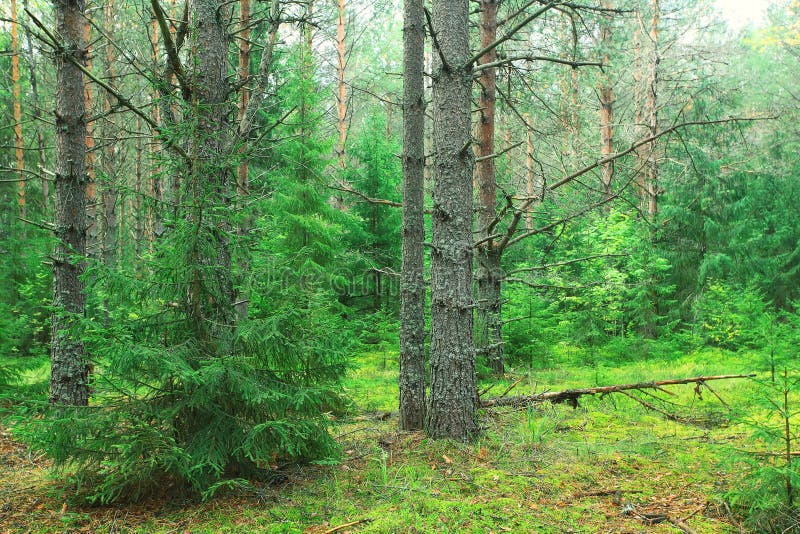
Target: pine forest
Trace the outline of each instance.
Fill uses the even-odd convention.
[[[534,533],[777,533],[800,532],[800,93],[800,0],[2,0],[0,18],[0,532]]]

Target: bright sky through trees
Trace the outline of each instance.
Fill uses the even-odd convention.
[[[771,0],[716,0],[717,7],[722,13],[730,26],[734,29],[740,29],[749,25],[759,26],[764,22],[768,8],[772,4]]]

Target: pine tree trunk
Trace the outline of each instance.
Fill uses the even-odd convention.
[[[193,286],[190,302],[190,311],[198,329],[198,340],[215,344],[217,353],[228,352],[222,340],[228,338],[227,332],[235,325],[236,315],[233,306],[233,293],[229,239],[230,225],[226,220],[209,222],[204,211],[214,211],[230,207],[232,173],[227,161],[225,151],[230,129],[229,119],[233,110],[228,98],[230,90],[227,71],[228,35],[226,27],[227,2],[223,0],[190,0],[190,24],[194,41],[192,45],[194,70],[191,74],[193,102],[197,115],[197,123],[190,152],[193,166],[190,175],[196,208],[192,215],[193,223],[202,227],[201,232],[209,232],[213,245],[195,248]],[[214,295],[201,294],[200,286],[218,288]],[[213,281],[203,277],[215,276]]]
[[[248,86],[250,75],[250,37],[251,9],[250,0],[240,0],[239,67],[239,82],[241,86],[238,105],[237,122],[240,123],[244,120],[250,100],[250,90]],[[246,200],[250,190],[249,175],[248,146],[243,142],[241,149],[243,156],[239,163],[237,170],[237,193],[241,206]],[[249,314],[249,295],[246,290],[237,293],[235,306],[239,318],[246,319]],[[248,234],[252,221],[244,218],[238,228],[239,235],[244,236]],[[243,259],[241,266],[241,270],[245,277],[249,269],[249,260]]]
[[[658,107],[657,94],[658,84],[659,40],[660,6],[658,0],[649,0],[650,19],[646,43],[642,44],[643,27],[644,23],[642,9],[636,14],[637,26],[635,36],[636,66],[634,75],[636,88],[635,99],[636,116],[635,120],[640,138],[652,136],[658,133]],[[655,142],[651,142],[637,149],[638,190],[640,194],[641,210],[650,220],[657,215],[659,190],[658,181],[658,167],[655,149]]]
[[[494,374],[502,374],[504,370],[501,307],[502,253],[491,238],[477,247],[477,275],[476,342],[478,353],[483,355],[488,366]],[[478,127],[478,155],[480,159],[476,166],[476,173],[479,203],[477,217],[478,239],[485,239],[493,233],[496,214],[496,171],[494,155],[495,149],[496,67],[483,69],[479,78],[480,96],[479,102],[480,120]],[[498,0],[481,0],[480,49],[485,48],[496,40]],[[479,60],[480,64],[491,63],[497,60],[496,50],[492,49]]]
[[[11,63],[12,69],[13,103],[14,134],[15,144],[16,168],[18,175],[18,204],[20,217],[26,218],[26,206],[24,166],[22,126],[21,105],[19,60],[20,50],[18,34],[17,13],[17,5],[16,0],[11,0],[11,36],[12,46]]]
[[[658,90],[659,41],[660,5],[658,0],[651,0],[650,48],[650,56],[648,62],[648,83],[645,101],[645,114],[647,122],[648,134],[653,137],[658,131],[658,109],[657,94]],[[647,190],[647,215],[651,220],[657,215],[659,190],[658,179],[658,166],[655,148],[655,142],[651,142],[647,147],[647,161],[645,167]]]
[[[614,104],[615,100],[613,84],[609,74],[605,72],[601,74],[600,85],[598,92],[600,104],[600,126],[601,148],[601,158],[612,156],[614,149]],[[609,64],[609,48],[611,44],[612,34],[611,21],[605,17],[601,22],[600,37],[600,45],[603,56],[603,63],[607,68]],[[610,200],[613,194],[614,161],[603,163],[601,179],[604,200]],[[605,0],[602,4],[604,8],[612,8],[611,1]],[[610,210],[610,204],[606,204],[606,211]]]
[[[423,69],[424,65],[424,0],[404,0],[404,21],[403,143],[402,265],[400,303],[400,428],[404,430],[417,430],[423,428],[425,420],[425,309],[424,252],[424,190],[425,156],[424,152],[425,106]]]
[[[59,405],[86,406],[89,398],[87,369],[82,342],[76,338],[73,330],[77,322],[85,313],[85,289],[82,277],[85,267],[82,257],[86,255],[86,146],[86,117],[84,105],[84,83],[82,71],[72,62],[82,63],[86,60],[83,40],[84,0],[53,0],[57,34],[61,37],[64,49],[55,55],[57,86],[55,98],[56,146],[55,179],[55,234],[57,241],[54,253],[54,307],[51,361],[50,402]]]
[[[117,214],[117,192],[116,181],[118,164],[117,160],[120,151],[117,143],[107,142],[114,136],[118,134],[113,115],[109,114],[104,124],[104,147],[102,153],[106,179],[100,190],[101,197],[98,215],[98,238],[102,248],[102,257],[104,264],[109,266],[114,265],[116,260],[118,227]],[[115,46],[106,46],[106,53],[104,71],[106,81],[113,89],[116,85],[115,68]],[[106,33],[112,41],[115,35],[114,26],[114,0],[106,0],[104,12]],[[110,112],[114,104],[114,98],[110,93],[105,92],[104,107],[105,112]]]
[[[466,65],[469,58],[469,0],[434,0],[433,5],[433,27],[440,49],[433,52],[434,185],[431,264],[431,383],[427,425],[429,434],[435,438],[469,439],[477,433],[475,355],[473,323],[472,234],[472,215],[474,154],[471,148],[471,103],[472,69]]]
[[[36,58],[33,51],[33,42],[30,30],[26,27],[23,27],[26,38],[26,51],[29,74],[29,80],[31,91],[31,103],[33,107],[32,116],[33,122],[38,124],[41,117],[41,110],[40,101],[38,93],[38,80],[36,72]],[[37,125],[36,130],[38,155],[40,168],[42,169],[46,168],[46,156],[44,136],[41,130],[41,127]],[[46,215],[50,209],[50,184],[47,178],[42,174],[41,182],[43,201],[43,209]],[[28,10],[28,0],[22,0],[23,9]]]
[[[340,169],[346,169],[346,160],[345,145],[347,137],[347,94],[345,80],[346,52],[345,39],[345,0],[338,0],[337,21],[337,94],[336,98],[338,139],[336,149],[338,165]]]
[[[99,256],[97,213],[97,207],[96,202],[97,198],[95,160],[95,141],[93,133],[93,124],[87,122],[85,142],[86,146],[87,206],[87,252],[89,256],[95,258]],[[91,71],[92,67],[92,53],[88,46],[91,41],[91,26],[88,19],[84,19],[83,26],[83,37],[86,48],[85,57],[86,68]],[[92,115],[94,97],[91,83],[85,83],[84,92],[85,108],[87,115]]]
[[[534,170],[534,156],[533,133],[530,127],[530,115],[526,113],[524,119],[526,130],[526,157],[525,164],[526,190],[527,198],[530,199],[539,194],[544,194],[538,186]],[[525,220],[527,229],[532,230],[534,226],[533,215],[535,202],[529,201],[525,209]]]

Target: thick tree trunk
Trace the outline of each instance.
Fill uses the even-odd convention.
[[[434,0],[433,5],[434,49],[433,88],[434,181],[431,303],[431,385],[427,424],[429,434],[435,438],[469,439],[478,432],[473,321],[472,264],[472,216],[474,155],[471,146],[471,102],[472,70],[467,64],[469,57],[469,0]]]
[[[55,175],[55,234],[57,241],[54,253],[54,307],[51,361],[50,402],[61,405],[86,406],[89,398],[87,369],[82,342],[75,335],[74,328],[85,312],[84,284],[82,278],[85,267],[82,257],[86,255],[86,146],[86,117],[84,105],[84,83],[82,71],[73,62],[81,63],[86,60],[83,40],[84,0],[53,0],[57,32],[62,39],[63,51],[55,54],[57,85],[55,100],[55,136],[56,152]]]
[[[487,365],[494,374],[502,374],[504,370],[504,360],[501,309],[502,252],[494,241],[490,239],[477,248],[477,275],[476,342],[478,353],[483,355]],[[478,155],[480,159],[476,166],[476,173],[479,203],[477,216],[478,238],[483,240],[493,233],[496,214],[496,172],[494,155],[495,147],[496,67],[483,69],[479,78],[480,94],[479,104],[480,120],[478,127]],[[497,38],[497,0],[481,0],[480,40],[482,49],[492,44]],[[480,59],[479,64],[491,63],[497,60],[496,49],[492,49]]]
[[[425,291],[424,268],[424,189],[425,158],[424,149],[425,106],[423,69],[424,65],[424,0],[404,0],[404,32],[403,133],[403,156],[402,265],[400,303],[400,428],[404,430],[417,430],[423,428],[425,420]]]
[[[191,74],[191,91],[197,113],[197,124],[191,149],[192,165],[189,178],[195,195],[196,210],[192,215],[193,223],[202,226],[201,232],[209,232],[214,244],[212,253],[208,247],[195,248],[193,288],[189,304],[191,316],[195,320],[200,342],[213,342],[218,353],[227,351],[223,341],[236,322],[233,293],[229,239],[230,226],[226,220],[209,222],[202,212],[207,208],[219,209],[230,205],[232,173],[225,153],[230,132],[229,118],[233,110],[228,98],[230,90],[227,71],[228,35],[226,24],[227,1],[222,0],[190,0],[190,24],[194,41],[192,45],[194,70]],[[200,286],[216,288],[214,295],[201,295]],[[205,280],[209,276],[214,276],[216,280]]]
[[[600,86],[598,91],[600,104],[600,124],[601,158],[606,158],[612,155],[614,150],[614,104],[615,100],[613,84],[609,73],[603,72],[600,79]],[[603,63],[607,68],[609,64],[609,49],[611,45],[612,33],[611,21],[607,18],[603,18],[601,22],[600,37],[600,46],[603,57]],[[604,200],[609,200],[613,195],[614,161],[603,163],[601,179]],[[610,0],[604,0],[603,7],[608,8],[612,7]],[[610,210],[610,204],[606,204],[606,210]]]
[[[20,50],[18,34],[17,13],[17,5],[16,0],[11,0],[11,37],[12,53],[11,57],[13,94],[13,111],[16,164],[16,170],[18,174],[18,205],[20,217],[26,218],[26,207],[24,166],[21,106],[20,76],[19,63]]]

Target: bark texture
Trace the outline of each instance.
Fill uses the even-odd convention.
[[[477,248],[477,276],[476,341],[478,353],[484,357],[487,365],[494,374],[502,374],[504,370],[504,359],[501,308],[502,252],[494,240],[488,239]],[[479,202],[477,216],[478,239],[482,240],[494,233],[497,200],[496,195],[497,190],[495,160],[496,86],[496,67],[482,69],[479,79],[480,95],[479,101],[480,119],[478,127],[478,160],[476,171]],[[481,19],[480,26],[481,50],[489,46],[497,39],[497,20],[498,0],[481,0]],[[493,48],[479,59],[480,65],[497,61],[497,48]]]
[[[476,411],[477,407],[473,321],[472,264],[472,215],[474,155],[472,149],[470,112],[471,104],[472,69],[469,65],[468,0],[434,0],[433,7],[434,62],[433,66],[434,174],[431,267],[431,383],[427,425],[429,434],[435,438],[469,439],[477,433]]]
[[[403,156],[402,259],[400,318],[400,428],[404,430],[417,430],[423,428],[425,420],[425,304],[424,259],[424,175],[425,171],[424,138],[425,108],[423,71],[424,65],[424,0],[404,0],[404,27],[403,138]]]
[[[88,376],[83,344],[73,336],[72,328],[85,313],[85,289],[82,278],[85,268],[83,258],[86,253],[86,192],[87,180],[85,163],[86,118],[84,104],[84,75],[73,62],[85,63],[85,50],[83,40],[84,0],[53,0],[56,24],[56,32],[62,39],[62,48],[54,55],[57,81],[55,100],[56,144],[55,181],[55,236],[57,241],[54,252],[54,306],[51,360],[50,403],[61,405],[86,406],[89,398]]]
[[[196,212],[192,215],[194,223],[202,227],[200,231],[208,234],[213,243],[212,247],[197,247],[194,251],[193,289],[190,293],[190,313],[197,325],[199,339],[203,342],[221,343],[230,337],[226,332],[235,325],[236,318],[233,306],[233,292],[229,238],[230,226],[226,221],[210,220],[200,210],[230,206],[232,173],[226,158],[226,150],[230,129],[229,118],[234,110],[228,98],[230,91],[227,68],[228,36],[226,25],[228,18],[228,3],[223,0],[190,0],[190,24],[193,30],[193,71],[191,75],[191,91],[197,112],[197,123],[191,148],[192,166],[189,178],[197,205]],[[226,347],[217,345],[216,353],[226,353]],[[211,288],[212,295],[202,294]]]

